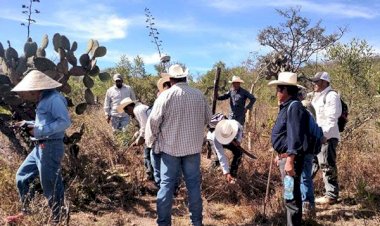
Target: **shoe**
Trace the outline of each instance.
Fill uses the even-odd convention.
[[[309,202],[303,202],[302,209],[302,214],[305,218],[306,219],[315,219],[316,217],[316,210],[314,206],[311,206]]]
[[[325,205],[331,205],[336,203],[337,201],[337,199],[326,196],[322,196],[324,197],[320,197],[316,199],[315,198],[315,202],[316,204]]]
[[[22,221],[25,215],[25,214],[21,212],[16,215],[8,216],[7,216],[5,220],[8,223],[18,223]]]

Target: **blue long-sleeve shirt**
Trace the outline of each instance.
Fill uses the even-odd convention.
[[[36,118],[34,124],[34,137],[39,140],[52,139],[63,139],[65,130],[70,126],[71,122],[68,111],[67,106],[67,101],[58,91],[54,90],[43,90],[40,99],[36,109]]]
[[[247,109],[251,110],[256,100],[256,98],[250,93],[246,90],[240,87],[238,90],[231,90],[223,95],[218,97],[217,99],[220,100],[225,100],[229,98],[230,100],[230,107],[231,109],[230,118],[235,120],[237,121],[242,125],[244,125],[245,121],[245,109]],[[247,106],[245,106],[246,102],[247,99],[251,100],[250,101]]]
[[[301,102],[297,101],[292,104],[289,110],[288,110],[290,103],[297,99],[291,99],[280,105],[280,110],[275,124],[272,130],[271,140],[273,148],[279,153],[298,154],[305,149],[306,140],[308,131],[308,114],[302,105]]]

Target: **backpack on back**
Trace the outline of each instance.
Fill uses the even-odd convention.
[[[342,110],[341,114],[338,119],[338,124],[339,132],[343,132],[348,121],[348,107],[347,105],[339,95]],[[323,102],[325,105],[326,103],[326,98],[328,94],[328,93],[332,91],[338,93],[334,90],[329,90],[324,97]]]
[[[308,121],[306,138],[304,144],[304,150],[308,152],[316,155],[320,152],[322,143],[323,133],[322,128],[318,126],[311,112],[304,108],[304,109],[307,113],[308,117]],[[287,108],[287,113],[289,113],[291,105],[296,102],[300,102],[298,101],[294,101],[289,104],[288,110]]]

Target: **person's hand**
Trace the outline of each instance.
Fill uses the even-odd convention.
[[[139,137],[133,142],[133,146],[139,146],[143,144],[144,144],[145,141],[143,137]]]
[[[274,163],[277,165],[275,166],[279,166],[280,160],[279,156],[276,156],[274,160]]]
[[[109,124],[111,120],[111,116],[106,116],[106,120],[108,124]]]
[[[237,183],[236,182],[236,179],[233,177],[232,177],[230,173],[227,173],[226,175],[226,179],[228,183],[233,184]]]
[[[327,143],[327,139],[324,135],[321,140],[322,145],[323,144],[326,144]]]
[[[132,138],[133,140],[138,138],[139,134],[139,131],[138,131],[136,132],[135,132]]]
[[[294,162],[294,158],[295,156],[293,155],[291,155],[287,157],[284,169],[286,174],[290,176],[295,176]]]
[[[17,122],[12,126],[15,128],[19,128],[27,122],[24,120]]]

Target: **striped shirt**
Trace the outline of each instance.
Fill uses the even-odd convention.
[[[150,124],[153,140],[155,140],[155,147],[154,151],[158,153],[163,152],[170,155],[178,157],[195,154],[201,152],[205,129],[205,125],[209,123],[211,118],[211,111],[202,93],[198,90],[189,86],[187,83],[182,82],[176,84],[169,89],[161,93],[157,100],[156,100],[150,115]]]

